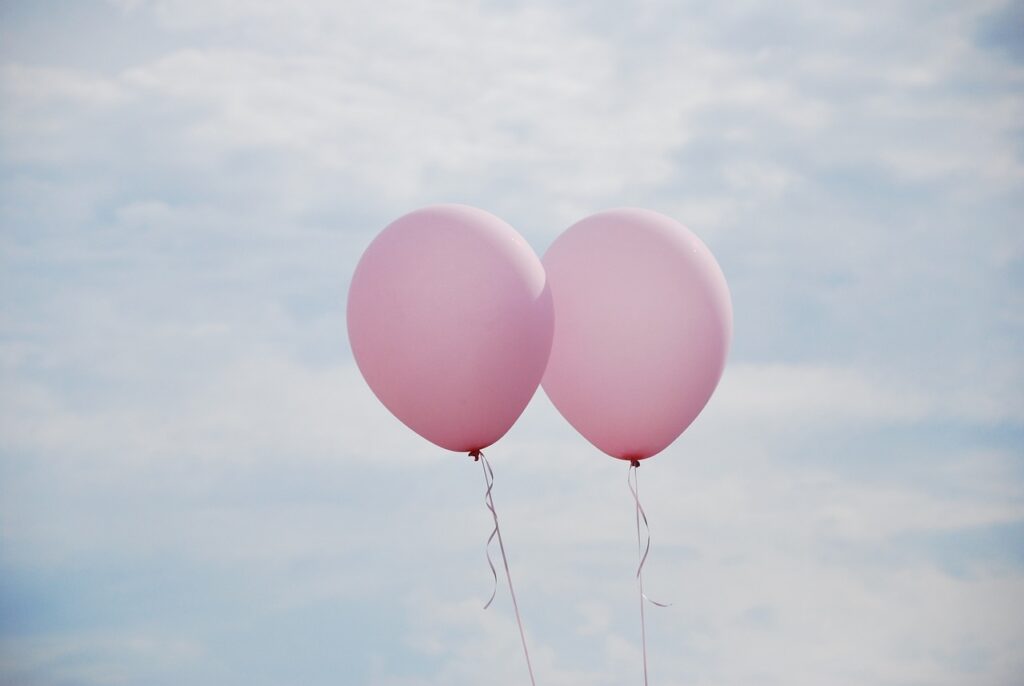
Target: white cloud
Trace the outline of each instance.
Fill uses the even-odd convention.
[[[724,422],[761,425],[766,424],[823,427],[845,425],[893,425],[952,420],[967,423],[993,424],[1024,419],[1020,412],[1024,407],[1014,399],[1015,392],[1008,388],[1000,389],[1001,394],[994,395],[991,388],[966,387],[949,392],[945,389],[925,386],[912,377],[882,377],[878,372],[865,368],[799,364],[778,364],[758,365],[738,363],[728,367],[715,401],[722,405],[717,414]]]
[[[84,408],[70,406],[51,390],[38,385],[8,386],[4,394],[4,437],[8,449],[34,454],[65,455],[67,459],[103,463],[112,471],[125,465],[183,458],[241,465],[278,457],[303,463],[331,460],[359,460],[361,455],[383,453],[403,458],[415,444],[415,435],[387,413],[372,395],[351,363],[343,367],[309,368],[281,359],[259,357],[238,361],[207,380],[189,388],[187,396],[170,396],[158,403],[140,405],[129,402],[106,407]],[[175,332],[178,342],[187,332]]]

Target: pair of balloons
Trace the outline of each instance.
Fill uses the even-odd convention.
[[[349,338],[358,367],[375,395],[401,421],[434,444],[460,453],[482,450],[501,438],[520,416],[540,384],[567,421],[600,450],[622,460],[642,460],[664,450],[692,423],[707,402],[721,377],[731,336],[732,316],[728,287],[719,266],[703,242],[677,221],[645,209],[616,209],[588,216],[565,231],[540,260],[512,226],[482,210],[460,204],[425,207],[399,218],[378,235],[361,258],[350,284],[347,315]]]

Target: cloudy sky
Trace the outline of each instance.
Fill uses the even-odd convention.
[[[716,253],[733,291],[736,339],[721,387],[694,426],[639,471],[654,544],[645,573],[649,594],[673,606],[648,612],[651,683],[661,686],[1019,684],[1024,658],[1024,6],[1003,0],[868,2],[429,2],[168,0],[3,1],[0,5],[0,682],[30,686],[116,684],[434,686],[527,684],[508,593],[483,612],[491,587],[482,547],[490,528],[479,465],[426,443],[389,415],[367,389],[353,363],[344,328],[347,285],[358,256],[387,222],[423,204],[463,201],[494,212],[519,229],[540,255],[569,224],[597,210],[625,205],[655,208],[688,224]],[[495,493],[540,685],[605,686],[642,682],[633,574],[636,544],[625,467],[577,437],[540,392],[514,429],[489,452],[497,474]]]

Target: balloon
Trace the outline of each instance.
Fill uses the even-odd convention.
[[[632,208],[606,211],[584,218],[564,232],[542,257],[555,308],[555,332],[550,358],[541,386],[566,420],[601,451],[625,460],[641,460],[663,451],[692,423],[710,398],[723,372],[732,330],[732,309],[727,284],[716,260],[702,241],[677,221],[652,211]]]
[[[486,211],[463,205],[435,205],[402,216],[383,230],[365,251],[353,275],[348,298],[347,321],[350,342],[357,365],[374,394],[402,422],[431,442],[454,451],[469,452],[485,448],[503,436],[518,418],[537,389],[549,355],[553,331],[553,307],[543,268],[536,254],[512,227]]]

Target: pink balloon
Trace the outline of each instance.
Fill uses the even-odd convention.
[[[382,231],[363,254],[350,284],[347,314],[349,338],[357,365],[376,396],[398,419],[431,442],[453,451],[468,452],[486,448],[505,434],[521,414],[539,385],[549,354],[553,330],[553,308],[542,265],[535,253],[511,226],[483,210],[461,205],[438,205],[419,209],[396,220]]]
[[[703,242],[678,222],[650,210],[616,209],[589,216],[569,228],[552,245],[543,258],[555,307],[555,333],[550,357],[542,386],[555,406],[573,427],[603,452],[623,460],[644,459],[664,450],[694,421],[711,396],[723,371],[732,332],[732,309],[727,284],[716,260]]]

